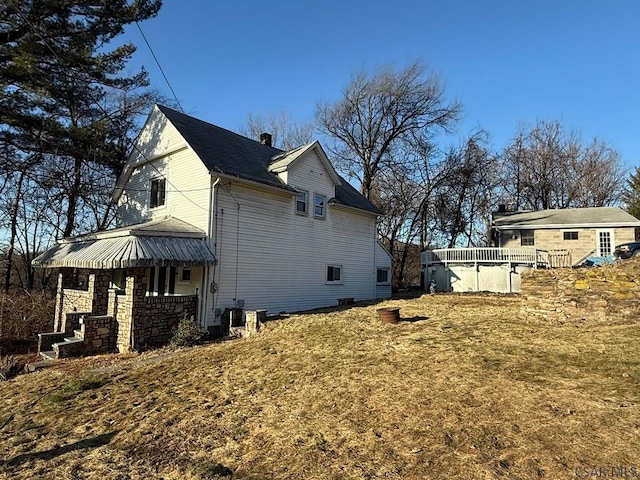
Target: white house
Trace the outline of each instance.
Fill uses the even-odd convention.
[[[66,239],[36,259],[33,264],[45,267],[62,267],[58,291],[86,291],[92,280],[94,290],[82,306],[61,298],[56,316],[56,329],[65,331],[67,313],[81,311],[114,317],[118,349],[162,342],[167,335],[167,328],[148,318],[167,316],[167,304],[176,313],[193,312],[202,327],[215,328],[228,308],[265,309],[270,313],[301,310],[338,304],[338,299],[351,298],[362,300],[391,296],[391,258],[377,241],[376,220],[383,213],[338,175],[318,141],[285,152],[271,146],[269,134],[253,140],[157,104],[149,115],[111,198],[117,205],[117,229]],[[85,280],[77,280],[79,268],[89,273]],[[143,323],[146,334],[135,330]],[[123,338],[132,331],[131,342]],[[179,307],[181,299],[189,299]]]

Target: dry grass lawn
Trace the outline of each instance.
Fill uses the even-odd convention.
[[[415,299],[395,300],[376,305],[300,315],[268,323],[262,334],[248,339],[216,343],[170,354],[156,351],[142,355],[108,356],[62,362],[60,366],[0,383],[0,478],[111,479],[375,479],[379,478],[434,479],[548,478],[563,479],[595,477],[593,468],[605,468],[609,478],[625,469],[629,477],[640,464],[640,330],[634,318],[626,324],[567,322],[562,325],[519,319],[520,298],[503,296],[427,295]],[[382,324],[375,315],[376,306],[401,306],[404,321],[397,325]]]

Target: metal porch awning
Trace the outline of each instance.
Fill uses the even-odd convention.
[[[162,228],[167,226],[168,221],[143,224],[145,228],[140,227],[123,229],[64,240],[35,258],[32,262],[34,266],[49,268],[63,267],[97,269],[109,269],[160,266],[182,266],[187,267],[207,265],[215,263],[215,256],[205,236],[197,234],[192,226],[189,231],[186,224],[177,225],[185,229],[181,232],[174,228],[169,232],[161,232]],[[172,221],[171,227],[176,227],[176,222]]]

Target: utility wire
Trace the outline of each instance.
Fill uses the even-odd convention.
[[[176,95],[174,90],[171,85],[162,67],[153,50],[142,29],[138,21],[135,21],[136,24],[151,54],[154,59],[172,94],[180,109],[183,114],[185,113]]]
[[[140,149],[133,140],[127,138],[127,142],[131,145],[134,150],[138,152],[147,164],[151,165],[156,172],[177,192],[181,194],[188,201],[198,208],[207,211],[207,207],[206,209],[191,199],[180,190],[175,187],[170,181],[146,156]],[[18,8],[16,12],[30,28],[40,39],[46,47],[54,56],[57,60],[62,60],[51,46],[47,40],[23,14]],[[91,92],[87,92],[89,97],[107,119],[110,118],[110,114],[106,110],[96,99]],[[46,73],[39,66],[35,65],[36,69],[46,76]]]

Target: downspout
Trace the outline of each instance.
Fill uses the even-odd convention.
[[[378,266],[377,261],[377,254],[376,256],[377,251],[378,233],[378,218],[377,215],[374,222],[373,249],[373,292],[372,299],[378,299],[377,290],[377,270]]]
[[[217,239],[214,231],[215,219],[216,198],[217,186],[222,179],[218,178],[211,184],[210,195],[209,214],[207,235],[209,239],[209,243],[216,257],[214,264],[206,269],[206,275],[203,275],[203,283],[202,288],[203,296],[201,312],[201,325],[206,328],[208,313],[207,306],[209,303],[209,296],[212,295],[215,301],[214,293],[212,292],[210,287],[215,280],[215,273],[216,265],[218,260],[217,255]],[[214,300],[213,310],[215,310],[215,302]]]

